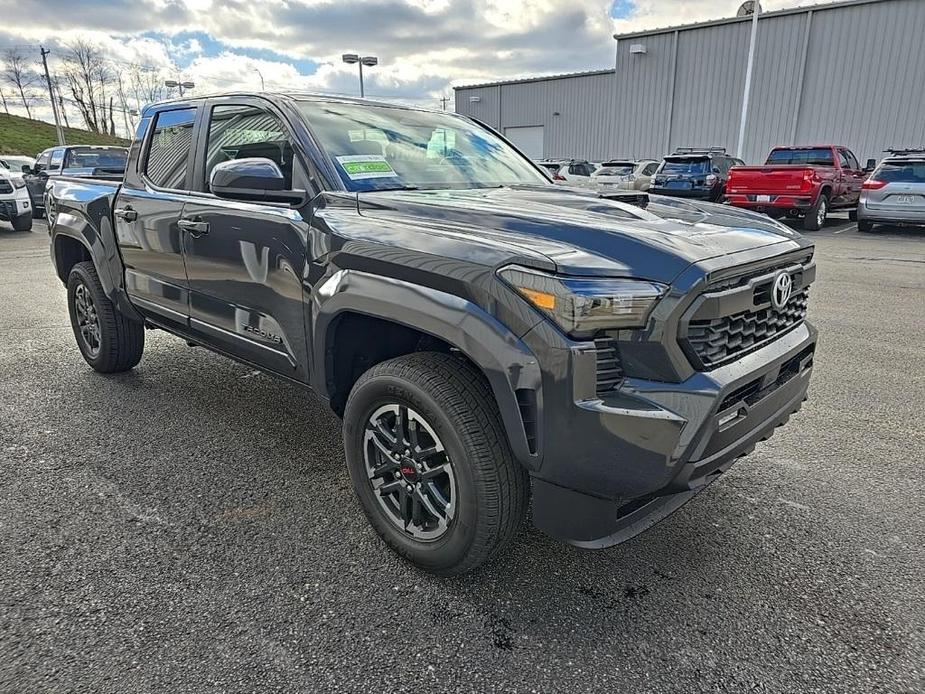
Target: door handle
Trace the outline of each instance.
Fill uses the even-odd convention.
[[[189,233],[191,237],[198,238],[209,233],[210,226],[208,222],[204,222],[197,218],[192,219],[179,219],[178,224],[179,228]]]
[[[122,208],[117,208],[113,211],[114,216],[128,222],[132,222],[136,220],[138,216],[136,211],[134,211],[130,206],[126,206]]]

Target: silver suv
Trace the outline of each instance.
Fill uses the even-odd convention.
[[[882,161],[863,185],[857,213],[858,227],[861,232],[871,231],[875,224],[925,225],[925,149],[906,149],[904,150],[888,150],[891,154]]]

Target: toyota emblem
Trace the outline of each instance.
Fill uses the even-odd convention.
[[[772,285],[771,294],[771,302],[775,309],[782,309],[788,302],[791,296],[793,287],[793,282],[789,273],[784,271],[779,273],[775,278]]]

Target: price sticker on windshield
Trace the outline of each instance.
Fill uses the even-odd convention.
[[[335,157],[337,161],[351,180],[358,180],[395,177],[396,173],[383,155],[347,155]]]

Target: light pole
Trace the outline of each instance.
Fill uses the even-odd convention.
[[[260,79],[261,85],[261,91],[265,91],[265,85],[264,78],[261,72],[258,68],[254,68],[255,71],[258,75]]]
[[[179,88],[179,95],[182,97],[184,94],[184,89],[188,90],[194,88],[195,86],[194,82],[188,81],[166,80],[164,83],[165,86],[169,88]]]
[[[359,74],[360,94],[361,98],[365,97],[363,75],[363,66],[371,67],[378,64],[378,58],[374,56],[369,56],[361,57],[357,54],[344,54],[342,57],[344,63],[352,64],[356,63],[359,67]]]

